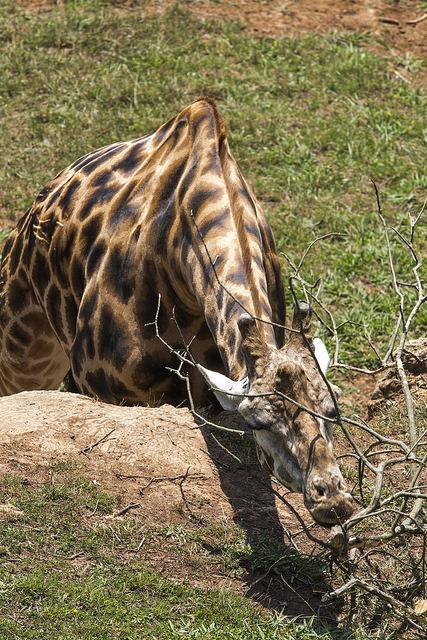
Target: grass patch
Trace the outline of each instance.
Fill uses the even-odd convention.
[[[421,88],[413,88],[388,74],[386,62],[364,48],[366,37],[359,34],[308,35],[298,39],[249,38],[237,23],[199,19],[178,5],[161,17],[147,17],[142,3],[132,12],[121,10],[113,1],[73,1],[39,14],[25,13],[8,0],[0,8],[0,35],[3,45],[0,67],[0,115],[2,122],[2,145],[8,152],[0,170],[0,209],[6,217],[26,208],[42,185],[58,171],[84,153],[112,141],[134,137],[153,129],[198,96],[207,94],[216,98],[228,123],[232,148],[245,174],[249,177],[269,216],[280,249],[296,260],[315,236],[332,231],[346,232],[345,239],[316,246],[303,274],[309,281],[321,276],[325,282],[323,298],[334,310],[338,324],[348,319],[367,325],[373,340],[383,347],[391,329],[396,305],[388,273],[386,249],[375,212],[375,200],[368,176],[378,181],[388,222],[406,230],[404,215],[419,209],[426,191],[425,158],[426,100]],[[362,336],[361,326],[347,325],[342,328],[342,355],[356,363],[374,364],[376,357]],[[409,259],[394,237],[393,244],[400,280],[409,280]],[[419,228],[417,245],[420,253],[427,248],[426,224]],[[420,312],[415,333],[420,333],[427,320],[427,312]],[[413,292],[406,292],[409,302]]]
[[[220,566],[226,575],[233,576],[242,563],[254,570],[267,571],[274,562],[275,571],[281,571],[295,586],[308,585],[315,589],[322,578],[323,568],[318,562],[261,539],[249,546],[238,527],[220,528],[215,526],[191,530],[178,526],[151,530],[138,518],[114,519],[106,517],[115,502],[92,483],[74,478],[75,468],[52,468],[49,480],[37,485],[11,477],[1,480],[0,503],[10,502],[25,514],[14,523],[0,522],[0,536],[2,541],[0,571],[0,637],[4,640],[38,640],[42,638],[93,640],[154,640],[186,638],[201,640],[279,639],[286,640],[321,640],[365,638],[352,631],[326,630],[313,619],[296,623],[277,613],[261,609],[249,600],[225,590],[199,588],[154,573],[141,554],[149,558],[153,545],[162,546],[162,562],[178,554],[181,560],[191,554],[202,555],[205,577]],[[148,547],[136,552],[143,531]],[[96,516],[91,516],[95,504],[99,505]]]

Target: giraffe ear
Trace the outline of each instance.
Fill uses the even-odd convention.
[[[247,393],[249,389],[249,379],[246,377],[239,381],[234,381],[221,373],[212,371],[200,365],[196,366],[214,393],[223,408],[223,409],[232,411],[237,409],[243,399],[242,395]]]
[[[303,301],[298,301],[294,308],[294,312],[292,322],[292,327],[297,330],[301,332],[309,338],[311,331],[311,323],[312,311],[310,306],[307,302]]]
[[[255,319],[248,314],[243,314],[238,320],[238,325],[242,338],[242,348],[246,363],[248,373],[250,378],[252,378],[255,372],[256,361],[266,353],[266,346],[263,341]]]

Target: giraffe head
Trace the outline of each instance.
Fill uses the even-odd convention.
[[[335,418],[336,397],[332,397],[324,378],[329,362],[329,356],[322,341],[311,336],[310,307],[301,302],[295,309],[292,325],[296,332],[292,332],[285,345],[279,349],[267,345],[254,319],[247,315],[240,316],[238,323],[242,339],[242,348],[246,362],[248,377],[237,383],[220,374],[201,368],[202,373],[212,387],[224,408],[237,410],[253,430],[259,460],[263,467],[281,483],[293,491],[303,493],[305,504],[313,517],[318,523],[326,526],[345,521],[353,512],[352,498],[348,492],[333,451],[332,426],[326,418]],[[338,390],[332,386],[334,394]]]

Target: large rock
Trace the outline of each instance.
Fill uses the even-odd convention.
[[[129,474],[137,471],[152,474],[172,475],[183,474],[190,464],[192,473],[201,473],[211,478],[215,473],[208,457],[202,453],[204,439],[188,410],[175,408],[168,405],[157,408],[116,406],[98,402],[85,396],[55,391],[31,391],[0,398],[0,447],[7,450],[12,458],[0,457],[0,473],[9,470],[12,462],[47,464],[66,458],[73,458],[82,456],[106,459],[118,473]]]
[[[281,528],[276,508],[280,511],[280,520],[292,521],[292,514],[282,505],[276,505],[267,476],[261,470],[255,459],[251,435],[242,436],[199,428],[189,410],[165,405],[157,408],[116,406],[102,403],[84,396],[56,391],[33,391],[0,398],[0,475],[13,473],[34,482],[47,478],[54,464],[71,461],[75,474],[84,476],[118,497],[118,508],[137,502],[144,516],[166,522],[176,519],[225,518],[234,520],[249,530],[254,528],[267,529]],[[228,426],[244,427],[237,417],[227,415],[220,420]],[[292,496],[292,503],[305,518],[309,517],[302,504],[301,496]],[[235,457],[227,453],[229,448]]]

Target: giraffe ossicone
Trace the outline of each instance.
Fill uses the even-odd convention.
[[[110,403],[181,402],[186,396],[186,385],[170,372],[176,364],[174,352],[191,343],[192,358],[200,365],[187,371],[195,404],[205,404],[211,388],[228,408],[237,409],[254,430],[261,464],[286,485],[303,493],[308,507],[316,520],[326,525],[346,518],[351,512],[351,502],[334,456],[330,425],[313,414],[328,415],[336,405],[318,367],[327,371],[326,349],[310,337],[310,309],[301,305],[294,313],[293,324],[301,329],[284,336],[285,308],[281,272],[272,232],[263,211],[230,152],[225,125],[214,102],[202,97],[152,133],[130,141],[111,144],[91,152],[71,164],[48,183],[16,226],[5,246],[0,271],[0,395],[35,389],[57,389],[65,375],[71,375],[76,388],[82,393]]]

